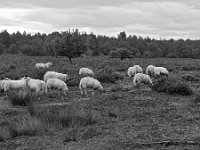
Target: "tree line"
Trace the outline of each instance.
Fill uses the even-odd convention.
[[[33,35],[29,34],[25,32],[22,33],[18,32],[10,34],[4,29],[0,34],[0,54],[4,53],[7,54],[21,54],[33,56],[64,56],[68,57],[71,63],[73,58],[78,57],[82,55],[89,55],[93,56],[104,55],[108,55],[113,58],[122,58],[120,59],[139,57],[151,57],[186,58],[200,58],[200,40],[196,40],[186,39],[187,40],[179,39],[178,40],[172,39],[153,39],[148,37],[144,37],[133,35],[127,36],[125,32],[121,32],[115,37],[110,37],[102,35],[96,35],[92,33],[88,34],[85,32],[80,32],[78,29],[76,29],[60,32],[53,32],[49,34],[45,34],[37,33]]]

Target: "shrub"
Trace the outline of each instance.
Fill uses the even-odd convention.
[[[109,100],[115,100],[113,101],[120,99],[124,98],[123,97],[122,94],[114,93],[110,94],[109,94],[107,98]]]
[[[68,86],[79,86],[80,79],[79,76],[73,76],[72,79],[71,77],[67,83]]]
[[[196,96],[193,101],[195,103],[199,103],[200,101],[200,94],[196,95]]]
[[[46,68],[41,68],[39,69],[34,69],[32,73],[31,75],[30,73],[30,77],[37,79],[43,80],[45,73],[49,70]]]
[[[11,126],[10,124],[10,128],[12,135],[12,137],[23,136],[23,135],[26,136],[32,136],[39,135],[43,133],[44,133],[45,129],[42,123],[41,122],[41,121],[34,117],[28,118],[30,117],[23,117],[18,123],[12,124],[10,122]]]
[[[12,105],[15,106],[28,106],[31,102],[33,98],[33,97],[30,90],[26,89],[27,90],[13,91],[8,92],[8,98]]]
[[[108,83],[114,83],[118,80],[123,79],[123,77],[120,73],[116,72],[113,72],[113,69],[107,66],[105,67],[103,68],[105,69],[101,69],[98,71],[97,72],[96,76],[97,80],[101,81],[99,82]]]
[[[190,95],[194,92],[193,91],[188,85],[184,83],[179,83],[182,82],[174,78],[170,78],[162,77],[160,78],[158,78],[156,82],[153,84],[152,89],[153,90],[157,92],[163,92],[171,94]]]
[[[123,87],[122,85],[118,84],[113,86],[112,86],[110,90],[112,92],[120,92],[118,91],[126,92],[130,90],[128,87]]]
[[[40,110],[37,115],[42,122],[47,125],[53,125],[61,127],[73,127],[86,126],[91,124],[95,124],[96,122],[96,121],[93,116],[92,113],[87,111],[88,110],[83,110],[72,107],[70,107],[66,109],[62,108],[58,109],[53,108],[48,108]]]
[[[185,75],[181,78],[186,81],[195,82],[199,81],[199,79],[192,75],[188,74],[189,75]]]
[[[161,77],[157,79],[156,82],[153,83],[152,90],[156,91],[157,92],[167,92],[167,87],[168,87],[170,83],[167,79],[166,77]]]
[[[174,83],[173,85],[173,83],[169,85],[168,88],[167,92],[171,94],[175,94],[186,95],[191,95],[193,92],[193,90],[187,85],[183,83]]]

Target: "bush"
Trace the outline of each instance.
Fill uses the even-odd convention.
[[[10,122],[10,132],[12,133],[12,137],[23,136],[23,135],[26,136],[32,136],[39,135],[43,133],[44,133],[45,129],[43,125],[40,120],[39,120],[36,118],[22,117],[24,118],[21,118],[19,122],[14,124],[11,124]]]
[[[120,73],[116,72],[113,72],[113,69],[107,66],[105,68],[98,71],[97,72],[96,76],[97,80],[101,81],[99,82],[108,83],[114,83],[118,80],[123,79],[123,77]]]
[[[193,101],[195,103],[199,103],[200,101],[200,94],[196,95],[196,96]]]
[[[34,69],[32,74],[30,74],[30,77],[33,78],[43,80],[45,73],[49,70],[46,68],[42,68],[38,69]]]
[[[190,95],[193,94],[193,91],[187,84],[183,83],[179,83],[182,82],[178,80],[174,78],[175,79],[171,78],[161,77],[162,78],[158,78],[156,82],[153,84],[152,89],[153,90],[157,92],[163,92],[171,94]]]
[[[30,90],[26,89],[27,90],[13,91],[8,92],[8,98],[12,105],[15,106],[28,106],[32,101],[33,97]]]
[[[184,75],[182,78],[183,80],[193,82],[198,82],[199,80],[199,79],[192,75],[188,74],[189,75]]]
[[[161,77],[157,79],[156,82],[153,83],[152,90],[156,91],[157,92],[167,92],[167,87],[168,87],[170,83],[168,79],[165,77]]]
[[[126,92],[130,90],[130,88],[126,87],[121,86],[123,85],[118,84],[113,86],[112,86],[110,90],[112,92],[120,92],[118,91]]]
[[[97,123],[96,122],[92,113],[86,110],[84,110],[72,107],[70,107],[66,109],[62,108],[58,109],[52,108],[46,108],[39,111],[37,115],[42,122],[46,125],[54,125],[60,127],[74,127],[85,126],[93,124]]]
[[[73,76],[73,78],[70,78],[68,82],[67,83],[68,86],[79,86],[80,79],[79,76]]]
[[[187,85],[183,83],[173,83],[175,84],[170,84],[168,87],[168,91],[167,92],[171,94],[175,94],[186,95],[191,95],[193,92],[193,90]]]

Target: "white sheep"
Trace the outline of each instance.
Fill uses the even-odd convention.
[[[35,64],[35,68],[39,69],[42,68],[48,68],[54,64],[52,62],[48,62],[46,63],[37,63]]]
[[[53,71],[49,71],[45,73],[44,77],[44,81],[47,82],[47,80],[51,78],[55,78],[59,79],[63,81],[66,81],[68,79],[68,75],[66,74],[60,73]]]
[[[19,80],[15,80],[7,79],[3,80],[2,85],[3,89],[6,93],[7,96],[7,91],[12,90],[25,90],[26,86],[26,84],[27,82],[25,77],[24,77]]]
[[[37,79],[33,79],[29,77],[27,77],[27,83],[28,87],[32,90],[37,94],[39,94],[40,90],[43,94],[45,91],[45,82],[42,80]]]
[[[157,77],[164,75],[168,76],[169,74],[168,70],[166,68],[162,67],[155,67],[154,70],[154,76]]]
[[[48,63],[44,64],[45,68],[48,68],[54,64],[51,62],[46,62]]]
[[[146,69],[146,74],[150,76],[153,76],[154,74],[154,70],[155,66],[151,65],[149,65]]]
[[[83,69],[82,67],[79,71],[79,75],[82,76],[94,76],[94,74],[92,70],[88,68],[83,67]]]
[[[85,94],[88,98],[87,89],[89,88],[93,89],[92,95],[94,95],[95,90],[97,90],[101,92],[105,91],[104,90],[100,82],[96,79],[89,77],[83,77],[80,81],[79,88],[82,95],[85,93]]]
[[[152,86],[153,85],[152,81],[148,75],[142,73],[138,73],[134,76],[133,81],[134,86],[139,86],[141,83],[151,85]]]
[[[65,96],[68,91],[68,88],[65,82],[59,79],[55,78],[51,78],[49,79],[48,79],[45,85],[45,92],[46,94],[51,93],[50,90],[52,89],[56,89],[63,93]],[[61,94],[62,93],[58,94],[61,95]]]
[[[143,69],[138,65],[136,65],[132,67],[129,67],[127,73],[129,77],[134,77],[135,75],[135,74],[139,73],[143,73]]]

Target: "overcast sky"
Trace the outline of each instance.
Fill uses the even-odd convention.
[[[112,36],[116,36],[119,32],[124,31],[128,34],[139,35],[144,37],[148,36],[154,38],[183,38],[200,39],[200,0],[97,0],[25,0],[0,0],[0,31],[7,29],[10,33],[18,31],[22,32],[25,31],[29,33],[41,32],[42,33],[50,33],[56,31],[65,31],[71,28],[77,28],[88,33],[92,32],[98,34]]]

